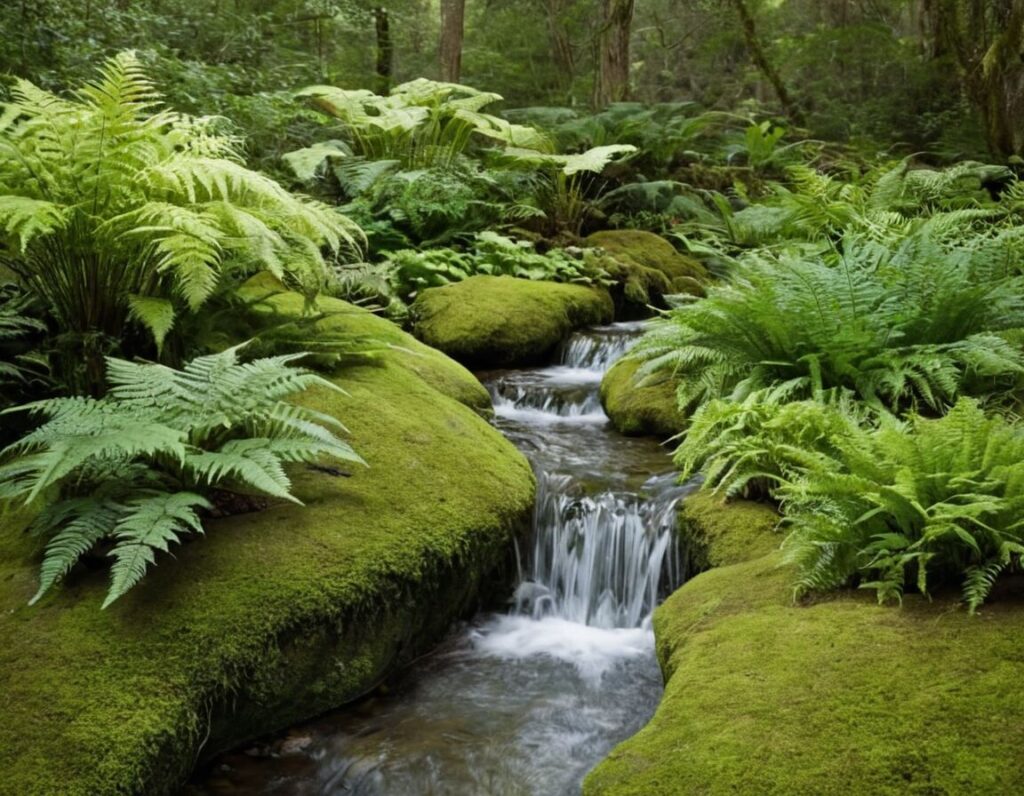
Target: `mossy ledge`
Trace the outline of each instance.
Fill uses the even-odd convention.
[[[615,282],[612,290],[618,318],[645,317],[650,314],[649,305],[664,306],[663,296],[675,293],[702,295],[710,275],[702,263],[677,251],[668,240],[648,231],[624,229],[595,232],[586,239],[586,246],[601,248],[607,254],[600,262]]]
[[[650,384],[639,385],[637,378],[640,362],[626,358],[615,363],[603,377],[600,388],[600,398],[605,411],[615,428],[620,432],[627,435],[670,437],[682,432],[685,422],[685,417],[678,407],[675,383],[670,380],[663,380]]]
[[[67,584],[34,608],[25,605],[35,589],[40,549],[9,516],[0,535],[0,683],[5,709],[0,738],[0,793],[18,795],[162,794],[176,791],[199,758],[350,701],[373,688],[381,678],[435,641],[455,618],[473,611],[507,564],[510,539],[527,524],[535,486],[530,468],[519,452],[469,406],[480,387],[464,369],[399,332],[387,322],[341,302],[326,303],[335,314],[324,325],[399,346],[349,364],[334,377],[350,396],[319,389],[302,400],[345,421],[353,444],[371,466],[350,471],[306,469],[295,473],[295,491],[306,507],[282,506],[209,523],[207,535],[166,555],[139,586],[104,612],[99,607],[106,588],[107,569],[75,573]],[[302,305],[297,296],[275,298],[281,311]]]
[[[416,336],[428,345],[440,350],[471,368],[487,368],[534,364],[544,362],[565,337],[575,330],[590,325],[611,322],[614,308],[609,294],[602,289],[572,284],[534,281],[504,276],[497,277],[480,275],[447,286],[427,289],[418,296],[411,309]]]
[[[808,604],[794,605],[791,598],[792,571],[780,565],[779,537],[770,532],[775,520],[769,508],[743,503],[724,505],[704,493],[687,498],[682,511],[682,526],[697,535],[698,563],[715,567],[690,580],[657,610],[654,623],[659,657],[668,685],[652,721],[592,771],[584,784],[584,796],[677,796],[681,794],[920,794],[1011,793],[1024,791],[1024,768],[1019,763],[1024,736],[1024,697],[1019,686],[1024,670],[1024,599],[1004,592],[972,618],[952,597],[931,601],[907,596],[902,607],[877,605],[870,593],[844,592]]]

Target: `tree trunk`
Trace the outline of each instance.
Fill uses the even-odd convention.
[[[388,11],[382,7],[376,7],[374,13],[376,40],[376,72],[379,84],[379,92],[384,95],[390,91],[393,72],[393,42],[391,37]]]
[[[941,47],[955,55],[964,90],[979,112],[984,126],[988,146],[994,155],[1005,156],[1024,153],[1024,27],[1024,0],[973,0],[966,4],[959,0],[931,0],[925,7],[937,36],[942,36]]]
[[[600,109],[609,103],[626,100],[629,95],[631,25],[634,13],[635,0],[602,0],[602,20],[597,39],[599,71],[595,88],[594,105]]]
[[[575,71],[575,59],[569,34],[563,18],[565,0],[545,0],[544,5],[548,26],[552,59],[557,72],[558,85],[563,88],[571,87]]]
[[[441,76],[443,81],[456,83],[460,81],[465,7],[465,0],[441,0],[441,31],[439,52]]]
[[[751,57],[755,64],[761,71],[772,86],[786,116],[796,124],[803,124],[804,120],[802,114],[797,107],[782,80],[780,75],[768,58],[758,37],[755,22],[744,0],[731,0],[734,7],[739,17],[746,44]]]

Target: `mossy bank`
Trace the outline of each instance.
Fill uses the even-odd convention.
[[[499,584],[512,537],[528,522],[535,487],[530,469],[523,457],[467,403],[481,410],[487,395],[468,372],[377,318],[342,302],[326,301],[324,308],[336,314],[321,322],[319,333],[343,333],[396,346],[355,360],[334,375],[349,396],[318,389],[302,400],[343,420],[369,468],[305,469],[295,474],[295,492],[307,506],[278,506],[209,523],[207,535],[166,555],[141,585],[106,611],[100,610],[108,570],[74,573],[64,588],[33,608],[26,605],[36,586],[40,547],[9,517],[0,538],[0,679],[5,709],[0,738],[0,794],[22,795],[168,794],[181,784],[197,760],[254,735],[274,730],[356,698],[438,638],[454,618],[475,610],[486,584]],[[273,300],[288,313],[302,304],[296,295]]]
[[[678,407],[675,382],[660,376],[650,384],[644,383],[636,377],[640,366],[639,361],[626,358],[616,362],[603,377],[600,389],[600,398],[605,411],[615,428],[622,433],[629,435],[647,435],[667,438],[677,434],[684,429],[685,417]]]
[[[1024,790],[1024,769],[1018,764],[1024,739],[1024,697],[1019,686],[1024,670],[1024,600],[1005,593],[972,618],[953,600],[906,597],[903,606],[877,606],[871,593],[845,592],[806,605],[792,604],[792,570],[781,566],[772,513],[763,507],[741,503],[724,507],[705,494],[686,500],[682,512],[684,526],[698,537],[698,562],[715,567],[689,581],[658,609],[655,619],[658,653],[667,681],[664,697],[653,720],[591,772],[584,785],[585,796],[678,796],[682,794],[927,794],[1016,793]]]
[[[612,321],[614,308],[609,294],[600,288],[571,284],[533,281],[505,276],[473,276],[463,281],[442,287],[427,289],[418,296],[411,309],[417,338],[472,368],[488,368],[542,363],[547,359],[563,339],[576,329]]]

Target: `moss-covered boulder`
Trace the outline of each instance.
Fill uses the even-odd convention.
[[[654,615],[658,652],[667,681],[665,695],[652,721],[593,770],[585,782],[585,796],[662,796],[751,793],[788,795],[1017,793],[1024,789],[1020,750],[1024,741],[1024,695],[1019,686],[1024,670],[1024,600],[1005,594],[972,618],[952,599],[905,598],[902,607],[877,605],[869,593],[848,591],[803,606],[792,603],[792,570],[781,566],[771,510],[748,504],[723,505],[703,494],[684,503],[684,523],[698,534],[706,563],[718,566],[691,580],[664,603]]]
[[[132,592],[102,612],[107,570],[74,572],[67,584],[33,608],[26,604],[36,587],[41,547],[10,518],[0,526],[0,684],[4,707],[0,733],[0,792],[17,796],[174,793],[198,758],[342,704],[369,691],[395,667],[423,652],[456,618],[474,610],[485,591],[501,586],[512,538],[528,521],[535,487],[529,466],[516,449],[460,398],[477,407],[479,386],[467,371],[370,314],[340,302],[326,302],[331,331],[398,345],[352,361],[332,376],[350,395],[317,389],[301,400],[344,421],[369,468],[304,468],[294,473],[295,491],[306,506],[282,505],[209,523],[206,536],[175,549]],[[296,295],[276,298],[281,312],[302,305]]]
[[[455,284],[423,291],[411,307],[415,335],[428,345],[438,349],[466,365],[477,369],[532,364],[545,361],[563,339],[577,328],[612,321],[614,309],[610,296],[602,289],[578,285],[526,280],[505,276],[475,276]]]
[[[615,299],[620,308],[619,316],[637,315],[644,306],[651,304],[660,306],[664,295],[679,293],[703,295],[703,285],[709,278],[708,272],[700,262],[677,251],[670,242],[652,232],[625,229],[600,231],[586,238],[586,245],[602,249],[608,255],[600,260],[603,267],[616,282]]]
[[[617,430],[628,435],[648,435],[668,438],[683,430],[685,417],[678,407],[675,384],[670,380],[664,380],[640,386],[637,374],[640,365],[638,361],[625,358],[615,363],[603,377],[600,389],[601,401],[606,413]]]

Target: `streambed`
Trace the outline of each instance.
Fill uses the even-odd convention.
[[[306,794],[551,796],[578,793],[583,777],[615,744],[636,732],[651,717],[662,691],[649,615],[660,597],[681,582],[686,563],[674,537],[675,505],[688,489],[675,485],[666,451],[651,439],[629,439],[611,429],[597,396],[601,376],[639,334],[643,325],[632,323],[599,327],[573,336],[561,350],[557,364],[543,368],[481,374],[493,397],[499,427],[532,461],[539,485],[532,541],[519,551],[520,578],[505,613],[485,614],[456,629],[439,648],[407,670],[390,690],[291,730],[286,737],[217,759],[186,791],[195,796],[234,794]]]

